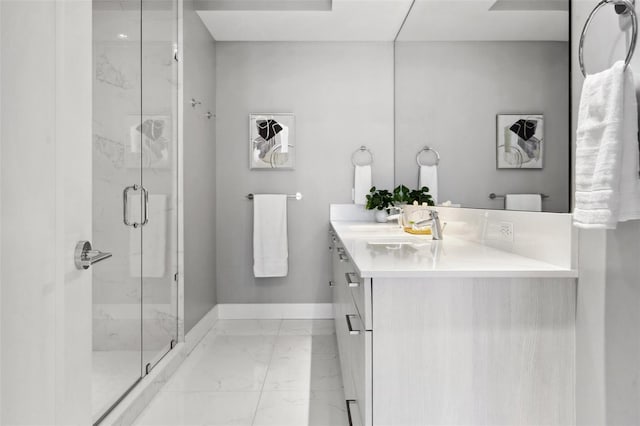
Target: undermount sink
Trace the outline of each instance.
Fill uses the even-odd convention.
[[[377,246],[401,246],[405,245],[410,246],[419,246],[430,245],[433,240],[429,237],[422,238],[416,237],[390,237],[386,238],[377,238],[367,242],[368,245]]]
[[[366,232],[384,233],[397,232],[401,232],[400,227],[396,224],[360,224],[356,225],[351,225],[348,227],[349,231]]]

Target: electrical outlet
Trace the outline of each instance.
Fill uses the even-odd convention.
[[[513,223],[509,222],[501,222],[498,224],[499,228],[499,238],[502,242],[503,241],[513,242],[514,238]]]
[[[513,242],[514,238],[513,223],[509,222],[490,222],[486,225],[485,240],[492,241]]]

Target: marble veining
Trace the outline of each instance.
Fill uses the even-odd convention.
[[[97,57],[95,68],[95,77],[98,82],[104,83],[125,90],[132,89],[133,85],[122,70],[118,69],[109,59],[105,53]]]
[[[114,168],[119,169],[123,167],[124,157],[124,148],[121,142],[97,134],[93,134],[93,145],[94,153],[100,154],[102,156],[111,163]]]

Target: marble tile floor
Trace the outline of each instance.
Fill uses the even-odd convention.
[[[141,355],[140,351],[93,351],[92,358],[92,413],[94,421],[96,420],[112,406],[118,399],[123,394],[134,384],[141,374]]]
[[[142,375],[142,362],[154,362],[162,353],[158,350],[141,352],[137,351],[118,350],[108,351],[98,351],[94,350],[92,354],[92,416],[94,421],[100,418]]]
[[[333,320],[220,320],[184,362],[176,373],[135,422],[139,426],[184,425],[209,425],[346,426],[348,421],[343,393]]]

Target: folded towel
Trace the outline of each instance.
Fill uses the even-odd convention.
[[[425,186],[429,188],[429,193],[432,197],[435,204],[437,204],[438,194],[438,165],[423,165],[419,167],[419,188]]]
[[[620,188],[618,222],[640,219],[640,157],[638,127],[638,112],[637,97],[638,87],[632,71],[629,67],[625,74],[624,103],[624,112],[623,133],[624,137],[622,149],[622,162],[620,182]]]
[[[365,196],[370,193],[370,190],[372,186],[372,171],[370,165],[363,166],[359,166],[355,165],[354,188],[354,195],[353,193],[354,204],[358,204],[365,205],[367,201]]]
[[[576,186],[574,215],[574,224],[581,228],[614,229],[618,221],[624,221],[640,217],[640,196],[638,192],[638,127],[637,106],[632,72],[629,68],[625,73],[624,63],[620,61],[611,68],[600,73],[587,76],[584,82],[580,104],[576,142]]]
[[[140,240],[140,229],[130,228],[130,277],[139,277],[160,278],[165,277],[167,253],[167,217],[168,213],[167,204],[167,194],[150,194],[149,199],[149,209],[148,213],[149,221],[142,229],[142,247]],[[141,198],[140,194],[130,195],[130,217],[137,222],[141,222]]]
[[[505,199],[505,210],[526,211],[535,211],[539,212],[542,211],[542,198],[541,194],[506,194]]]
[[[253,201],[254,209],[253,247],[254,253],[254,277],[285,277],[288,273],[288,247],[287,224],[287,194],[256,194]]]

